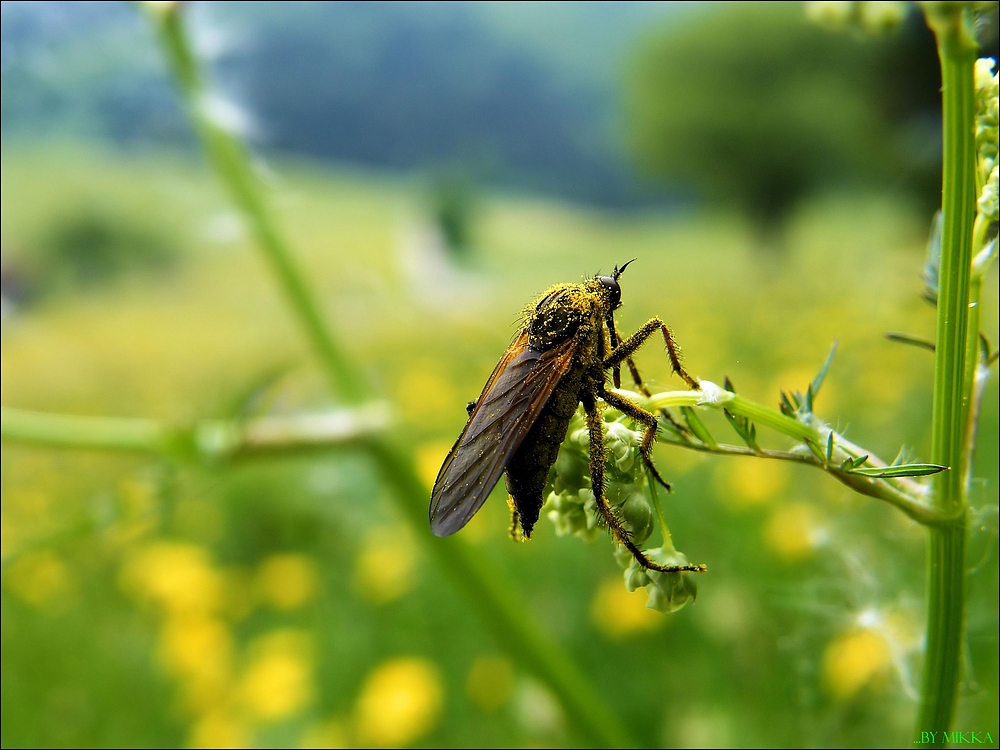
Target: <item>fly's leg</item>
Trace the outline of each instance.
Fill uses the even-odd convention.
[[[651,393],[643,381],[632,357],[628,356],[625,360],[636,388],[643,396],[652,397]],[[677,421],[667,408],[662,408],[659,413],[676,429],[683,434],[690,434],[688,428]],[[612,346],[612,352],[617,347],[621,337],[617,329],[612,315],[608,324]],[[620,365],[614,367],[615,376],[614,380],[615,388],[620,388]],[[669,485],[660,480],[663,485],[669,489]]]
[[[631,535],[606,499],[604,492],[604,470],[606,458],[606,451],[604,443],[604,424],[597,398],[598,394],[596,388],[591,385],[584,392],[582,401],[586,412],[590,446],[590,472],[595,502],[597,510],[616,542],[626,547],[640,565],[644,568],[667,573],[682,572],[704,572],[705,568],[701,565],[665,566],[656,563],[649,559],[632,541]]]
[[[680,360],[680,352],[666,324],[660,318],[652,318],[635,333],[620,343],[604,361],[604,369],[619,367],[622,362],[629,359],[642,344],[659,329],[662,333],[672,369],[681,377],[690,388],[697,389],[698,385],[696,381],[682,366]]]
[[[620,411],[645,427],[643,439],[639,450],[645,464],[653,477],[669,492],[671,488],[670,484],[664,480],[655,467],[652,460],[652,448],[655,441],[658,425],[657,417],[631,400],[612,392],[605,391],[600,395],[606,403]]]

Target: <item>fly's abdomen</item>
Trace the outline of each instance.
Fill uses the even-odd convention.
[[[506,470],[506,483],[507,489],[514,502],[525,537],[529,537],[538,518],[544,500],[543,493],[549,471],[556,460],[561,445],[566,435],[569,423],[579,403],[582,369],[574,367],[559,383],[526,437],[508,464]]]

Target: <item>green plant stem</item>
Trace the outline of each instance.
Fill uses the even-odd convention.
[[[276,418],[272,417],[242,421],[206,420],[187,427],[173,426],[153,420],[132,418],[92,417],[38,412],[4,407],[0,409],[0,436],[6,442],[33,444],[56,448],[154,453],[181,460],[195,460],[210,464],[247,459],[345,447],[382,432],[389,424],[387,409],[383,404],[373,404],[361,408],[297,417]]]
[[[951,728],[959,683],[965,609],[965,575],[966,487],[965,460],[968,411],[972,369],[966,368],[969,330],[969,299],[975,205],[976,163],[974,137],[974,66],[978,48],[970,29],[968,3],[924,3],[925,17],[937,40],[942,80],[943,148],[942,228],[933,395],[931,460],[955,469],[935,477],[932,503],[955,520],[950,524],[929,528],[928,603],[925,658],[920,707],[914,736],[923,731],[944,732]]]
[[[661,441],[680,447],[718,455],[754,456],[795,462],[813,466],[823,470],[842,483],[861,494],[881,500],[896,507],[921,524],[930,526],[951,522],[955,519],[927,501],[927,486],[906,478],[873,478],[840,470],[840,462],[846,457],[856,458],[868,455],[868,465],[882,467],[888,465],[872,452],[858,446],[836,434],[837,461],[830,463],[820,459],[811,451],[781,451],[766,449],[755,450],[745,447],[673,437],[665,431],[658,436]],[[726,409],[735,414],[745,417],[794,439],[817,446],[825,445],[830,428],[797,420],[742,396],[727,392],[712,386],[715,398],[708,398],[702,391],[674,391],[658,393],[646,400],[647,407],[654,411],[673,406],[699,406],[705,408]],[[643,400],[638,394],[628,392],[622,395]]]
[[[204,83],[198,62],[194,55],[183,24],[182,4],[166,4],[158,9],[150,3],[144,3],[159,32],[161,43],[189,110],[190,115],[207,155],[233,200],[240,209],[302,328],[329,378],[331,386],[346,403],[360,404],[367,396],[362,378],[325,322],[315,299],[271,215],[245,145],[220,119],[216,112],[218,106]]]
[[[538,628],[521,598],[513,592],[478,553],[458,536],[435,540],[425,548],[478,611],[485,626],[520,666],[545,681],[559,699],[575,730],[590,744],[605,747],[636,746],[607,705],[597,697],[586,677],[573,661]],[[426,532],[427,516],[426,490],[410,468],[409,460],[397,449],[384,441],[372,441],[369,447],[379,463],[383,475],[405,502],[401,507],[413,525]]]
[[[488,569],[462,540],[430,538],[427,525],[428,494],[415,472],[411,460],[388,441],[373,439],[367,444],[384,477],[392,484],[398,507],[448,577],[465,594],[486,625],[515,660],[548,684],[569,716],[572,725],[588,744],[610,748],[635,744],[598,697],[590,683],[565,652],[541,630],[519,602],[523,601],[505,582],[487,573]],[[330,332],[288,248],[271,219],[244,145],[230,132],[219,126],[207,114],[207,94],[184,28],[180,4],[159,8],[146,5],[159,30],[161,43],[190,110],[202,143],[219,176],[243,213],[291,304],[292,312],[309,337],[334,390],[350,403],[359,403],[367,397],[367,388],[359,373]]]
[[[163,452],[169,444],[170,431],[156,420],[95,417],[42,413],[4,407],[0,411],[0,436],[5,441],[9,441],[43,445],[50,447],[123,451],[128,452]]]

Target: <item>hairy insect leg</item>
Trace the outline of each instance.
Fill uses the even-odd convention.
[[[648,397],[652,395],[642,379],[638,369],[632,357],[628,356],[625,360],[636,388],[641,395]],[[676,420],[672,413],[667,408],[663,408],[659,411],[667,421],[681,433],[689,433],[688,429]],[[613,347],[617,347],[621,337],[612,318],[609,325],[610,335]],[[616,377],[614,381],[615,388],[620,388],[620,366],[616,366],[614,370]]]
[[[597,389],[591,386],[584,391],[582,402],[586,412],[590,446],[590,469],[592,488],[595,498],[596,508],[616,542],[626,547],[640,565],[644,568],[668,573],[679,572],[704,572],[704,566],[687,565],[683,566],[664,566],[651,561],[632,541],[631,535],[606,499],[604,491],[604,471],[606,456],[604,441],[604,424],[597,398]]]
[[[640,406],[631,400],[612,392],[605,391],[602,395],[603,400],[609,405],[617,409],[637,422],[645,426],[643,439],[639,449],[645,464],[653,477],[669,492],[671,488],[670,484],[664,480],[655,467],[652,460],[652,448],[654,444],[658,426],[658,421],[655,415]]]
[[[662,333],[672,369],[681,377],[690,388],[695,389],[699,388],[697,382],[682,366],[680,360],[680,352],[667,326],[659,317],[649,320],[634,334],[620,343],[604,361],[605,368],[613,368],[630,358],[643,343],[659,329]]]
[[[607,331],[605,340],[605,344],[609,353],[614,351],[619,346],[620,340],[620,335],[616,327],[613,311],[608,313],[605,323]],[[619,363],[613,367],[613,382],[615,388],[621,388],[621,367]]]

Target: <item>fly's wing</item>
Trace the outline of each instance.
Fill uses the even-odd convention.
[[[576,342],[572,338],[550,350],[540,352],[529,347],[527,334],[522,332],[506,351],[487,383],[467,424],[442,466],[432,492],[429,514],[431,530],[436,536],[447,536],[461,529],[482,506],[511,458],[534,423],[558,382],[570,368],[576,349]]]

